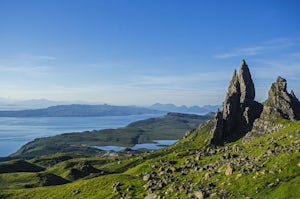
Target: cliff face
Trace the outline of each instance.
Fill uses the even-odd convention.
[[[282,118],[293,121],[296,121],[300,119],[300,105],[299,101],[293,92],[289,93],[287,91],[287,83],[285,79],[281,77],[278,77],[269,90],[268,94],[268,98],[263,104],[263,111],[260,117],[254,121],[252,130],[246,134],[247,135],[243,138],[243,142],[250,141],[254,139],[258,136],[272,133],[280,129],[283,125],[278,123],[277,120],[278,118]]]
[[[244,59],[240,66],[239,75],[235,70],[229,86],[225,101],[223,103],[223,110],[217,113],[215,120],[216,125],[212,131],[212,136],[211,143],[220,145],[221,144],[239,139],[252,129],[253,123],[255,119],[259,117],[262,111],[262,105],[254,100],[255,96],[255,90],[251,75],[248,66]]]
[[[268,94],[268,98],[264,104],[264,112],[265,112],[269,114],[275,114],[286,119],[290,120],[295,121],[300,119],[300,104],[298,100],[293,91],[290,93],[287,92],[287,83],[285,79],[281,77],[278,77],[271,87]]]
[[[227,142],[231,142],[245,136],[244,140],[249,140],[254,134],[269,133],[274,131],[281,127],[275,123],[270,117],[273,116],[295,121],[300,119],[300,103],[293,92],[289,93],[287,91],[287,84],[285,79],[278,77],[271,87],[268,94],[269,94],[268,99],[262,104],[255,101],[255,90],[249,68],[244,59],[240,66],[239,74],[235,71],[229,85],[227,94],[224,102],[223,103],[223,109],[217,113],[214,121],[215,125],[211,133],[212,135],[211,142],[212,144],[221,145]]]
[[[254,101],[255,95],[255,90],[254,85],[248,66],[245,61],[246,60],[242,60],[242,63],[241,63],[239,75],[240,89],[241,94],[240,101],[242,103],[249,101]]]

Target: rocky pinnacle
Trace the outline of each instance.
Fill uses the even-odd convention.
[[[287,91],[287,84],[285,79],[281,77],[278,77],[271,87],[268,94],[268,98],[262,105],[254,100],[255,96],[255,90],[251,75],[248,66],[243,59],[240,66],[239,74],[235,71],[229,85],[227,94],[224,102],[222,111],[218,111],[214,120],[215,125],[211,132],[212,137],[210,141],[212,143],[210,144],[221,145],[227,142],[231,142],[243,137],[247,134],[247,137],[251,137],[251,134],[261,134],[278,129],[273,121],[270,121],[270,118],[277,118],[279,117],[293,121],[300,120],[300,103],[292,90],[290,94]],[[265,125],[269,124],[269,126]]]
[[[241,93],[240,102],[243,103],[247,100],[252,101],[254,100],[255,96],[255,91],[254,84],[252,80],[250,72],[248,66],[245,61],[246,60],[242,60],[240,67],[239,75],[240,89]]]
[[[248,66],[243,59],[240,66],[239,75],[235,70],[231,81],[229,85],[228,90],[225,101],[223,103],[223,110],[219,113],[217,113],[215,120],[215,126],[212,131],[212,136],[211,143],[219,145],[228,142],[233,141],[240,138],[245,135],[245,133],[252,129],[252,125],[254,120],[259,117],[262,111],[262,105],[255,101],[254,102],[255,94],[255,90],[251,75]]]

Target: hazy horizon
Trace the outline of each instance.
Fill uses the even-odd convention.
[[[0,37],[0,98],[19,100],[44,99],[55,101],[80,101],[92,103],[104,103],[116,105],[150,105],[157,103],[193,106],[214,105],[222,104],[234,69],[238,70],[241,60],[245,59],[250,69],[256,90],[256,100],[260,102],[265,100],[272,82],[279,76],[287,78],[288,90],[293,89],[297,97],[300,98],[300,12],[300,4],[298,0],[276,1],[217,1],[181,1],[177,0],[155,1],[106,1],[87,0],[70,1],[2,0],[0,4],[0,22],[1,26]]]
[[[152,106],[156,104],[167,105],[174,105],[178,107],[183,106],[189,107],[196,106],[200,107],[209,106],[220,106],[220,104],[214,104],[194,105],[179,104],[169,103],[164,103],[156,102],[152,104],[142,104],[138,105],[134,104],[114,104],[103,102],[99,102],[79,101],[56,101],[40,98],[42,99],[23,99],[25,100],[17,99],[11,99],[1,98],[0,96],[0,106],[8,106],[6,107],[15,106],[19,106],[26,107],[24,106],[29,105],[28,107],[35,105],[37,107],[45,107],[57,105],[68,105],[75,104],[94,105],[103,105],[105,104],[115,106],[135,106],[148,107]]]

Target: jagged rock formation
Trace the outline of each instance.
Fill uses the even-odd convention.
[[[216,124],[212,131],[212,136],[211,143],[214,144],[221,145],[221,144],[239,139],[252,129],[253,123],[255,119],[259,117],[262,111],[262,105],[254,100],[255,96],[255,90],[251,75],[248,66],[243,59],[240,68],[238,75],[235,69],[231,82],[229,86],[227,95],[225,100],[223,103],[223,108],[222,112],[218,111],[215,120]]]
[[[246,101],[253,101],[255,97],[255,92],[254,83],[253,83],[249,69],[245,61],[246,60],[242,60],[239,77],[240,85],[240,89],[241,95],[240,99],[241,101],[239,102],[243,103]]]
[[[292,90],[289,94],[286,89],[287,84],[285,79],[278,77],[271,87],[268,94],[269,94],[268,98],[262,105],[254,100],[255,96],[255,90],[249,69],[244,59],[241,64],[239,74],[235,70],[229,86],[227,95],[225,100],[223,103],[223,110],[217,112],[214,122],[215,124],[211,132],[212,136],[210,144],[221,145],[225,142],[229,142],[234,141],[244,136],[243,142],[244,141],[252,140],[258,134],[267,134],[278,130],[282,125],[276,123],[276,118],[280,117],[286,119],[294,121],[300,120],[300,103]]]
[[[287,92],[287,83],[285,79],[279,76],[276,80],[272,85],[269,91],[269,96],[265,103],[264,104],[264,111],[268,114],[275,114],[286,119],[290,120],[295,121],[300,119],[300,104],[293,91],[290,93]]]
[[[252,130],[243,138],[243,142],[251,141],[257,137],[257,136],[262,135],[269,134],[276,131],[280,129],[283,125],[278,123],[277,120],[278,118],[282,118],[293,121],[296,121],[300,119],[300,103],[292,90],[290,94],[287,91],[287,83],[285,79],[279,76],[276,80],[272,85],[268,93],[268,99],[264,102],[263,111],[260,117],[254,122]]]

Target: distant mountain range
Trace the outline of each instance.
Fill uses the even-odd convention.
[[[0,98],[0,111],[11,111],[34,109],[45,109],[52,106],[65,105],[77,104],[86,105],[99,105],[91,103],[82,101],[76,101],[72,102],[68,101],[55,101],[44,99],[19,100],[13,100],[2,98]],[[220,105],[215,105],[195,106],[191,106],[189,107],[184,105],[180,106],[177,106],[173,104],[165,104],[157,103],[145,108],[150,109],[166,112],[188,113],[199,114],[205,114],[211,112],[216,112],[218,109],[223,107]]]
[[[85,117],[90,116],[88,117],[95,116],[122,116],[131,115],[150,114],[154,114],[163,113],[163,111],[155,110],[147,108],[134,106],[119,106],[105,105],[107,104],[101,105],[86,105],[75,104],[71,105],[61,105],[53,106],[46,108],[39,109],[21,110],[0,111],[0,117]]]
[[[168,112],[172,112],[187,113],[202,114],[206,114],[210,112],[215,112],[219,109],[222,107],[219,105],[206,105],[201,107],[197,106],[194,106],[188,107],[184,105],[180,106],[177,106],[173,104],[164,104],[156,103],[149,107],[151,109]]]
[[[162,112],[162,113],[173,112],[183,113],[198,114],[202,115],[211,112],[216,112],[222,106],[218,105],[192,106],[189,107],[184,105],[180,106],[177,106],[173,104],[165,104],[157,103],[152,105],[148,107],[128,106],[116,106],[104,104],[100,105],[91,104],[87,102],[73,102],[75,103],[64,101],[53,101],[45,99],[36,99],[20,101],[13,100],[2,98],[0,98],[0,117],[36,117],[43,116],[41,117],[66,116],[94,116],[121,115],[144,114]]]

